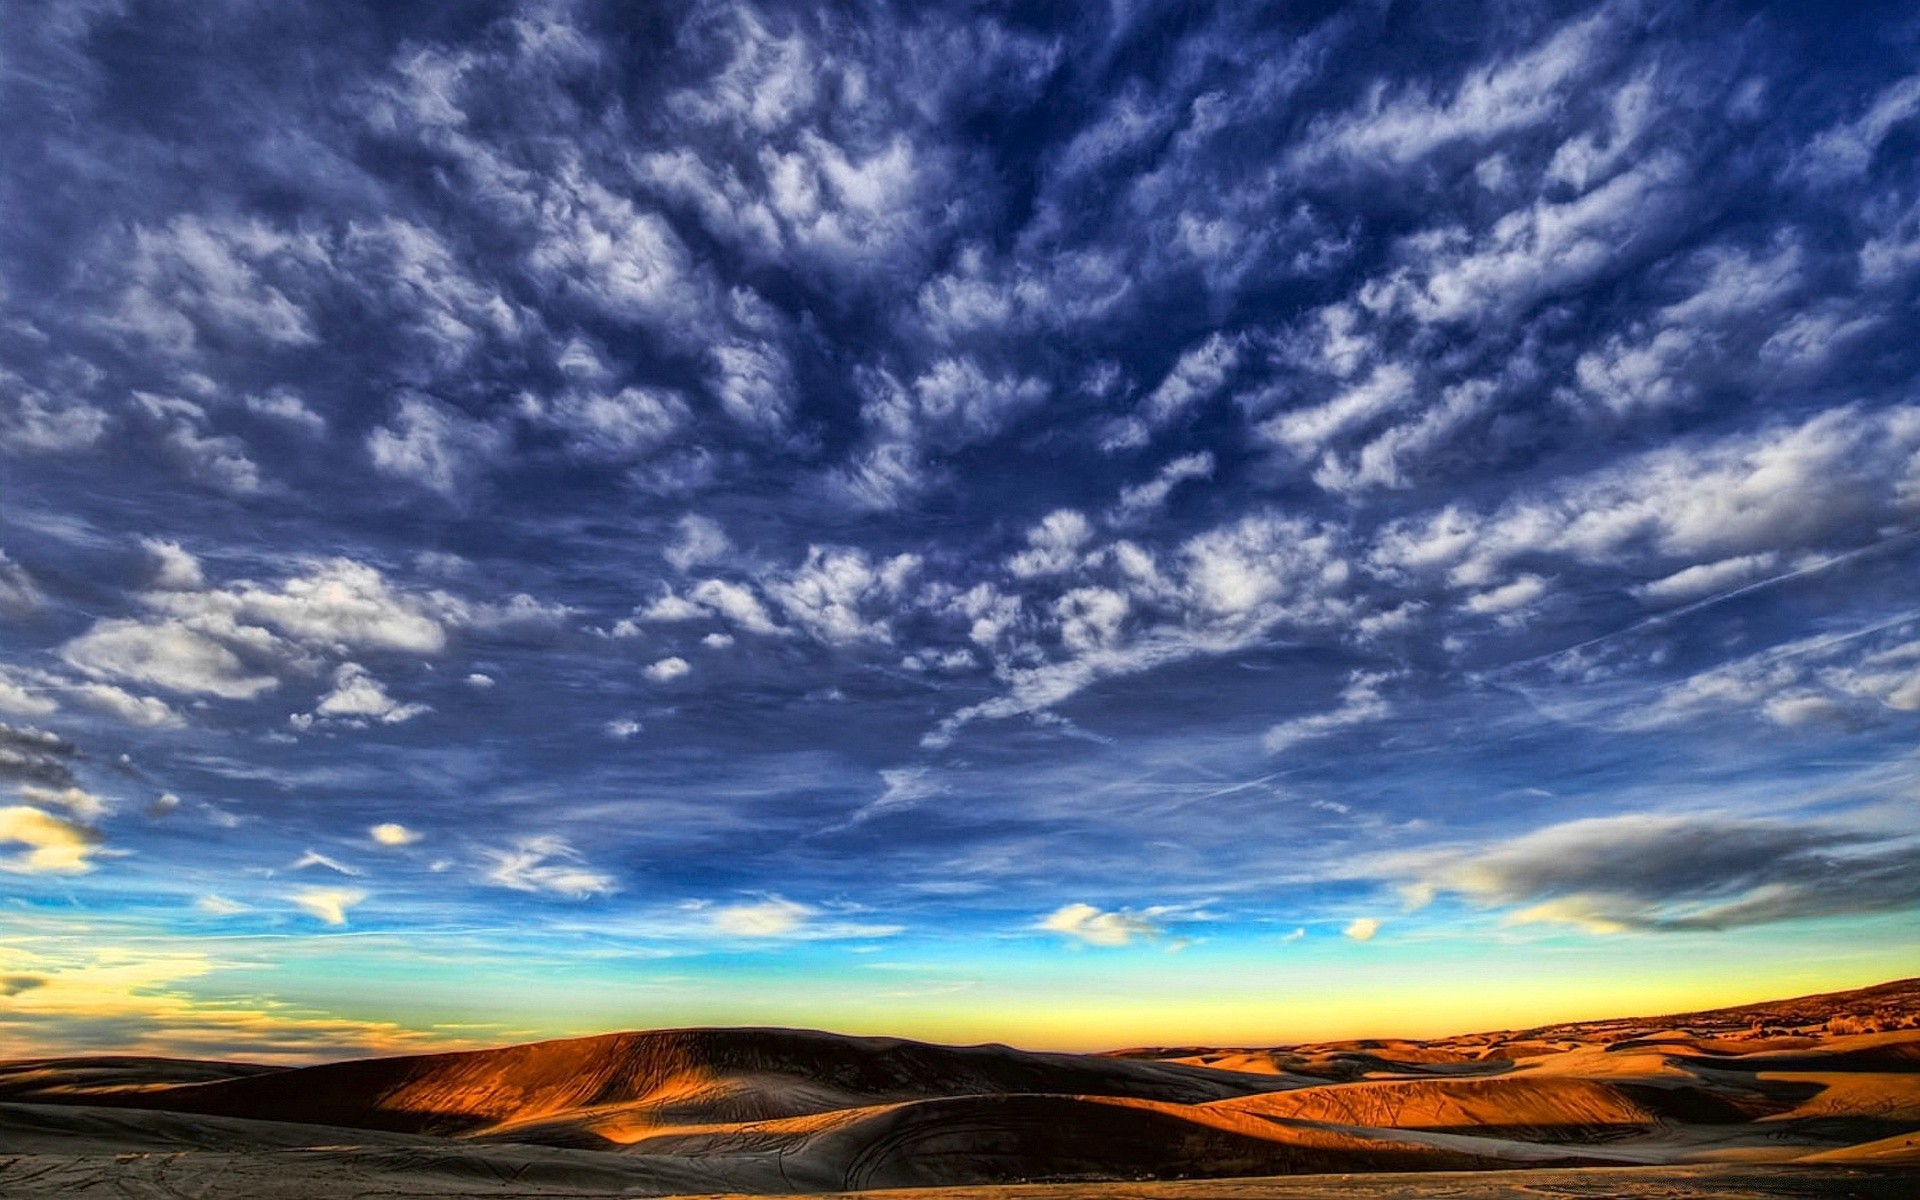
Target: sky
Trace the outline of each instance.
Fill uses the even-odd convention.
[[[1908,5],[1475,2],[1231,4],[280,3],[23,0],[0,11],[0,1055],[114,1050],[287,1061],[687,1024],[769,1024],[1061,1048],[1430,1034],[1754,1000],[1920,974],[1920,167],[1920,16]]]

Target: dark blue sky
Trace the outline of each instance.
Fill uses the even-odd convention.
[[[1485,963],[1543,983],[1528,1012],[1887,975],[1920,968],[1915,732],[1920,720],[1920,338],[1920,18],[1902,6],[1467,3],[1256,6],[172,5],[14,3],[0,18],[0,872],[1,1041],[275,1052],[677,1020],[757,1019],[1072,1041],[1018,1016],[1037,997],[1112,1040],[1333,1019],[1324,1002],[1266,992],[1172,1024],[1162,986],[1185,968],[1312,975],[1361,995],[1377,970]],[[457,1022],[462,972],[534,962],[583,988]]]

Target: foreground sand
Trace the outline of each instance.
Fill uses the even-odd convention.
[[[787,1030],[689,1030],[609,1035],[459,1054],[414,1056],[289,1069],[137,1058],[35,1060],[0,1065],[0,1195],[260,1197],[809,1194],[907,1187],[929,1200],[1132,1198],[1211,1200],[1320,1196],[1493,1198],[1509,1196],[1920,1197],[1920,980],[1732,1010],[1411,1041],[1371,1040],[1278,1047],[1148,1048],[1107,1055],[1039,1055],[999,1046],[953,1047]]]

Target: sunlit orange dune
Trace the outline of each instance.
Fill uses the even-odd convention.
[[[198,1163],[208,1195],[419,1195],[801,1193],[931,1186],[953,1200],[991,1200],[965,1191],[1039,1180],[1223,1179],[1212,1200],[1259,1196],[1254,1179],[1309,1174],[1428,1181],[1438,1172],[1508,1171],[1533,1182],[1578,1169],[1585,1194],[1634,1195],[1641,1179],[1730,1179],[1728,1197],[1805,1196],[1838,1179],[1861,1196],[1920,1196],[1920,981],[1676,1017],[1630,1018],[1418,1041],[1370,1039],[1268,1047],[1162,1047],[1093,1055],[1034,1053],[997,1045],[958,1047],[780,1029],[696,1029],[614,1034],[480,1050],[285,1068],[133,1058],[51,1059],[0,1065],[1,1195],[58,1195],[133,1190],[149,1155]],[[275,1192],[259,1175],[272,1155],[295,1155],[304,1192]],[[1421,1181],[1394,1196],[1499,1196],[1490,1182],[1456,1192]],[[171,1182],[155,1174],[147,1191],[166,1195]]]

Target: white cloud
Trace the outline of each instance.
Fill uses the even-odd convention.
[[[1142,402],[1143,415],[1155,424],[1164,423],[1217,390],[1238,365],[1242,344],[1240,340],[1220,333],[1213,333],[1203,342],[1184,351],[1168,374]]]
[[[651,681],[664,683],[683,677],[691,673],[691,666],[682,658],[675,656],[662,659],[644,668],[643,673]]]
[[[26,570],[6,555],[4,551],[0,551],[0,613],[24,614],[38,610],[42,606],[43,596],[38,586]]]
[[[204,572],[198,559],[176,543],[155,539],[143,539],[142,544],[155,561],[154,587],[161,590],[182,591],[199,590],[205,586]]]
[[[1913,119],[1920,111],[1920,75],[1911,75],[1891,84],[1877,95],[1864,113],[1850,121],[1842,122],[1823,132],[1807,146],[1803,160],[1803,168],[1818,181],[1832,185],[1864,174],[1887,137],[1896,127]]]
[[[694,514],[689,514],[680,519],[677,527],[678,537],[663,553],[663,557],[675,568],[684,572],[696,566],[717,562],[730,552],[731,544],[721,526],[713,520]]]
[[[580,900],[616,890],[612,876],[587,866],[579,853],[563,839],[549,834],[520,839],[511,849],[483,851],[491,864],[482,877],[486,883],[523,892],[545,892]]]
[[[657,388],[629,387],[610,393],[581,390],[565,392],[541,413],[570,436],[576,449],[603,458],[620,458],[642,455],[666,445],[691,423],[692,411],[678,392]]]
[[[604,728],[608,736],[618,740],[629,740],[642,731],[643,727],[640,722],[627,718],[619,718],[607,721]]]
[[[180,621],[144,622],[126,619],[104,619],[60,649],[61,658],[71,667],[90,676],[124,679],[179,692],[209,695],[226,699],[252,699],[279,686],[278,678],[256,671],[223,643]]]
[[[364,890],[349,888],[304,888],[289,894],[286,898],[299,909],[330,926],[344,926],[347,922],[348,910],[364,901],[368,897]]]
[[[341,663],[334,673],[332,690],[322,697],[314,711],[316,717],[350,720],[361,719],[374,720],[384,724],[399,724],[431,710],[424,704],[401,704],[388,695],[383,685],[356,662]]]
[[[1469,596],[1464,603],[1469,612],[1485,615],[1506,615],[1529,606],[1546,594],[1549,589],[1548,581],[1539,575],[1523,574],[1510,582]]]
[[[485,690],[493,688],[496,684],[495,678],[483,673],[475,672],[467,675],[465,681],[467,685],[477,690]]]
[[[508,437],[502,428],[468,418],[446,405],[421,395],[402,396],[388,425],[372,430],[365,441],[374,466],[388,475],[404,479],[453,499],[467,479],[504,450]]]
[[[903,554],[877,561],[858,548],[811,546],[805,560],[790,572],[766,580],[766,590],[793,623],[828,645],[844,645],[865,641],[890,642],[889,615],[902,599],[907,581],[922,564],[917,555]],[[878,615],[868,615],[873,608],[883,609]]]
[[[1147,913],[1137,913],[1127,910],[1105,911],[1087,903],[1072,903],[1063,906],[1039,921],[1038,928],[1061,935],[1087,945],[1106,947],[1128,946],[1135,938],[1154,939],[1164,933],[1164,928],[1152,918],[1152,909]]]
[[[785,427],[795,400],[795,386],[787,356],[777,347],[767,343],[736,340],[712,348],[709,353],[713,366],[711,385],[719,398],[723,410],[743,425],[769,432],[778,432]]]
[[[1562,112],[1565,100],[1602,61],[1608,24],[1603,13],[1560,28],[1547,40],[1521,54],[1470,70],[1446,98],[1436,99],[1423,87],[1407,87],[1391,94],[1383,83],[1374,86],[1362,110],[1315,123],[1304,146],[1294,152],[1298,170],[1310,170],[1331,159],[1363,166],[1404,164],[1458,142],[1482,143],[1546,123]]]
[[[689,593],[690,599],[684,600],[668,595],[649,608],[644,615],[653,620],[685,620],[715,613],[747,632],[765,635],[776,635],[784,632],[768,613],[760,598],[747,586],[717,579],[699,582]]]
[[[1062,509],[1051,513],[1027,531],[1028,548],[1008,559],[1008,570],[1017,577],[1028,578],[1066,573],[1080,563],[1081,549],[1092,539],[1092,527],[1084,515],[1073,509]]]
[[[327,250],[313,234],[284,232],[256,219],[207,217],[185,213],[162,227],[136,227],[122,270],[129,283],[105,321],[114,328],[143,337],[156,348],[184,361],[196,353],[206,332],[264,349],[314,345],[320,338],[306,307],[306,293],[312,288],[327,257]]]
[[[1763,576],[1776,568],[1779,556],[1770,553],[1739,556],[1691,566],[1633,589],[1636,595],[1651,603],[1675,603],[1688,601],[1743,585]]]
[[[1344,936],[1359,942],[1370,941],[1379,931],[1381,923],[1378,919],[1364,917],[1353,919],[1342,931]]]
[[[816,915],[817,910],[806,905],[776,897],[761,901],[724,906],[714,910],[711,915],[711,924],[716,931],[733,937],[754,938],[775,938],[792,934]]]
[[[50,685],[34,676],[18,676],[4,667],[0,667],[0,711],[20,716],[36,717],[49,715],[59,710],[59,704],[47,693]]]
[[[1262,435],[1303,455],[1310,454],[1338,436],[1367,424],[1410,403],[1415,380],[1411,372],[1399,364],[1384,364],[1375,368],[1367,379],[1322,404],[1281,414],[1259,427]]]
[[[77,786],[51,787],[25,783],[19,788],[21,797],[42,808],[62,808],[77,821],[95,823],[109,813],[109,805],[100,797]]]
[[[0,446],[21,453],[72,453],[91,448],[101,440],[110,424],[109,414],[97,406],[73,400],[59,402],[21,384],[17,377],[0,367],[0,383],[19,391],[10,397],[11,403],[0,407]]]
[[[1872,411],[1849,407],[1824,411],[1795,424],[1664,447],[1516,500],[1485,518],[1451,506],[1425,519],[1392,523],[1379,534],[1372,557],[1376,567],[1390,571],[1443,572],[1452,584],[1479,589],[1496,582],[1507,563],[1519,557],[1556,554],[1577,562],[1612,567],[1625,563],[1705,563],[1807,549],[1870,537],[1920,508],[1920,408],[1896,407]]]
[[[388,847],[400,847],[414,844],[422,840],[423,834],[400,823],[386,822],[371,826],[368,831],[369,837],[377,844]]]
[[[208,432],[209,416],[202,406],[177,398],[135,391],[133,411],[144,417],[144,424],[158,436],[162,453],[197,483],[244,496],[262,490],[260,472],[240,438],[230,435],[215,435]]]
[[[1215,458],[1210,452],[1202,451],[1175,458],[1162,467],[1150,481],[1123,489],[1117,505],[1122,516],[1136,516],[1160,507],[1176,487],[1184,481],[1212,478],[1215,468]]]
[[[396,591],[377,569],[342,558],[312,561],[276,587],[243,580],[222,588],[192,587],[201,572],[198,563],[168,544],[158,551],[162,588],[139,597],[154,613],[144,619],[106,618],[60,648],[61,660],[95,682],[74,685],[75,698],[136,723],[161,727],[180,724],[180,716],[158,699],[136,696],[101,681],[115,679],[181,692],[249,701],[279,686],[283,674],[307,674],[319,668],[315,653],[343,653],[357,647],[422,654],[435,654],[445,647],[448,626],[494,618],[488,610],[471,608],[442,593],[421,594]],[[323,703],[322,716],[400,721],[426,710],[422,706],[394,704],[358,664],[344,663],[336,670],[334,690]]]
[[[308,848],[300,857],[289,865],[289,870],[304,870],[311,867],[320,867],[338,874],[350,877],[360,877],[365,873],[359,869],[343,863],[331,857]]]
[[[299,394],[291,389],[282,387],[260,395],[249,395],[244,402],[248,410],[260,416],[284,423],[315,437],[325,434],[327,427],[325,419],[312,409]]]
[[[1331,711],[1293,719],[1272,726],[1263,737],[1263,745],[1268,753],[1279,753],[1303,742],[1335,733],[1350,727],[1383,719],[1392,710],[1380,693],[1380,685],[1390,678],[1388,674],[1375,672],[1356,672],[1350,675],[1341,693],[1339,706]]]
[[[236,915],[252,911],[250,906],[216,894],[208,894],[200,897],[195,901],[195,908],[210,915],[223,917]]]

